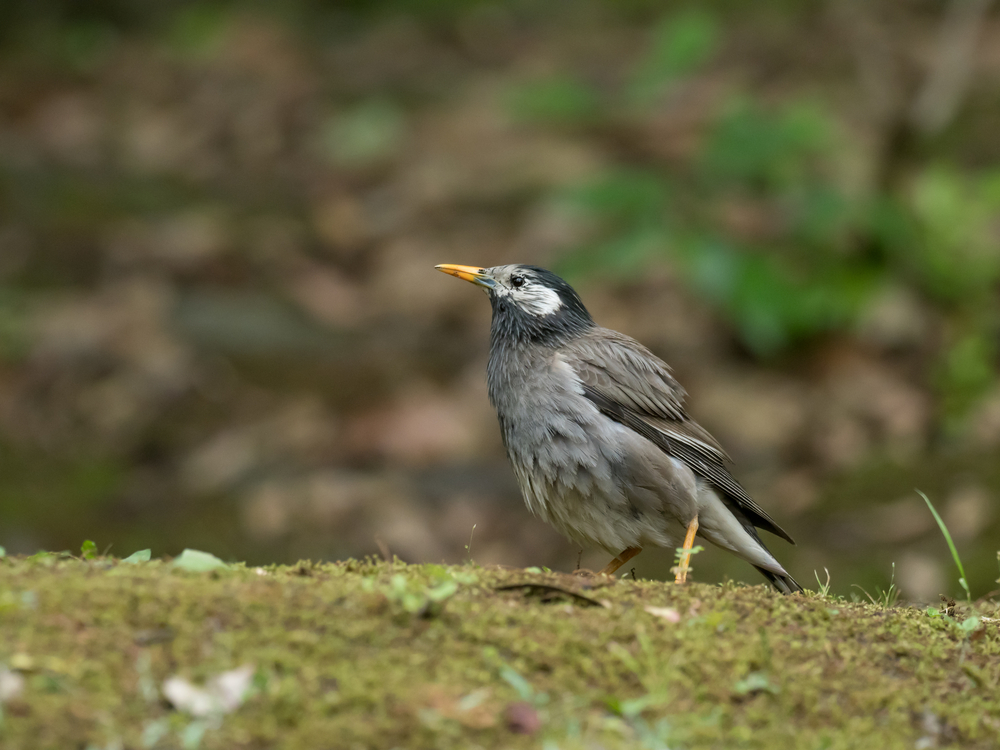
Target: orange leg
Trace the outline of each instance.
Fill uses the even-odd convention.
[[[695,536],[699,527],[698,518],[696,514],[687,527],[687,531],[681,553],[681,557],[678,565],[674,568],[675,576],[675,583],[682,584],[686,582],[687,575],[690,570],[690,562],[691,552],[694,545]]]
[[[610,562],[598,574],[612,575],[627,562],[642,551],[642,547],[632,547],[626,549]]]

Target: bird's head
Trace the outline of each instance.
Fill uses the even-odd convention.
[[[564,280],[550,271],[534,266],[517,264],[485,268],[448,264],[435,266],[438,270],[483,287],[490,298],[493,310],[493,328],[495,332],[499,329],[510,335],[540,341],[569,337],[596,325],[574,289]]]

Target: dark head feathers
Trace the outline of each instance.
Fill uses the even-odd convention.
[[[555,291],[562,301],[565,309],[592,322],[591,317],[575,289],[562,278],[547,269],[531,265],[522,265],[521,268],[536,279],[541,284]]]
[[[506,288],[491,290],[490,297],[493,311],[492,336],[493,340],[520,341],[529,341],[533,343],[555,345],[575,337],[596,325],[576,291],[563,279],[549,270],[533,265],[517,265],[490,269],[496,272],[497,280]],[[531,285],[538,285],[554,292],[558,297],[559,305],[549,312],[547,305],[544,312],[540,312],[527,302],[525,296],[531,293]],[[518,276],[523,276],[526,282],[523,293],[510,283]]]

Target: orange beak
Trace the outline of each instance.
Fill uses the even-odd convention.
[[[495,281],[487,274],[483,268],[477,267],[452,264],[440,264],[435,266],[436,269],[445,273],[451,275],[489,289],[495,287]]]

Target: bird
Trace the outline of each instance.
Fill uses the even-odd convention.
[[[668,365],[635,339],[596,324],[576,291],[557,274],[534,265],[514,264],[487,268],[441,263],[435,269],[484,288],[492,307],[487,383],[489,399],[496,412],[504,446],[528,510],[581,547],[597,546],[616,556],[599,572],[610,576],[648,545],[679,549],[674,582],[685,583],[696,538],[703,539],[751,563],[780,593],[789,594],[803,590],[763,543],[758,528],[794,543],[792,539],[753,499],[729,471],[730,459],[716,438],[688,416],[685,407],[686,394]]]

